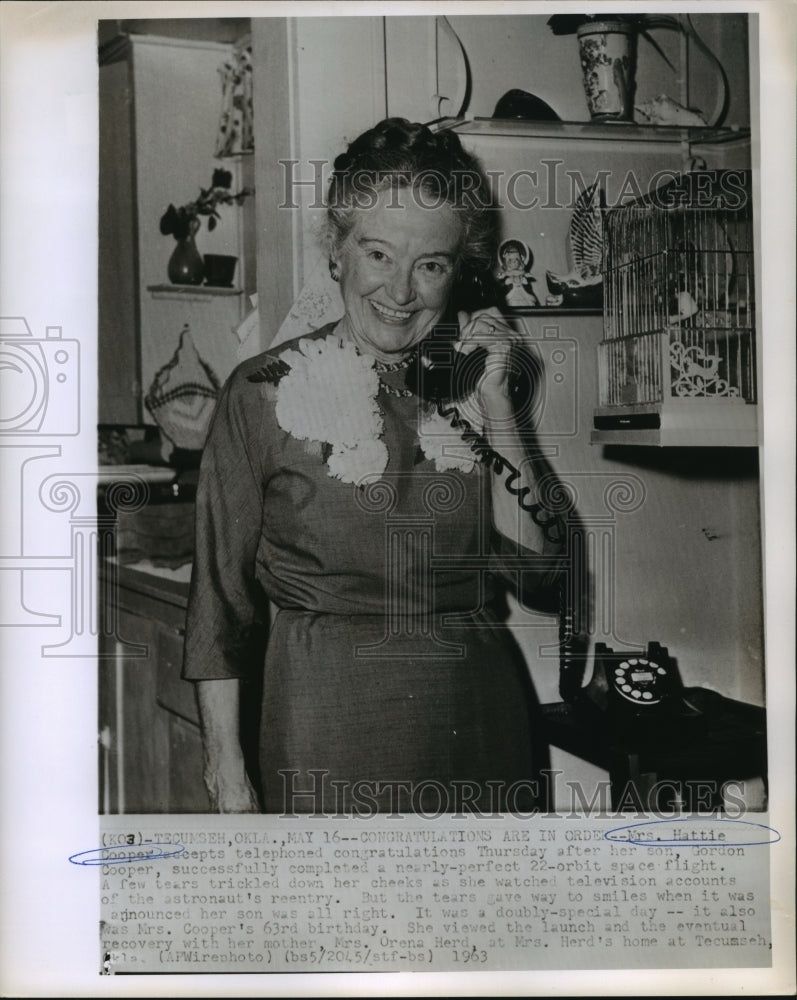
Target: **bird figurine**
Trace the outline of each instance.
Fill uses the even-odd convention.
[[[570,223],[568,238],[571,269],[567,274],[558,274],[546,270],[546,279],[551,298],[550,303],[572,308],[598,308],[602,305],[603,293],[602,261],[603,253],[603,217],[604,193],[596,181],[581,193],[576,201]]]
[[[646,124],[691,127],[704,127],[708,124],[699,109],[687,108],[665,94],[662,94],[646,103],[635,105],[635,109],[639,116],[640,124]]]
[[[679,324],[697,314],[699,307],[695,299],[688,290],[679,291],[673,302],[670,303],[670,313],[667,318],[668,324]]]
[[[708,395],[716,396],[739,397],[739,389],[719,377],[719,367],[723,359],[720,355],[708,354],[700,347],[696,345],[688,346],[679,341],[670,344],[670,361],[672,368],[672,391],[679,396],[702,397]]]
[[[722,359],[719,355],[712,355],[706,354],[698,349],[693,349],[691,357],[687,351],[684,361],[684,365],[686,373],[689,377],[703,379],[707,382],[715,380],[718,372],[719,364]]]

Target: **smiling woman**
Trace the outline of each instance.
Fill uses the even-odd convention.
[[[397,192],[386,190],[379,192],[374,206],[368,210],[356,209],[353,226],[342,246],[332,255],[332,273],[340,282],[346,314],[340,328],[359,348],[383,361],[397,360],[422,339],[441,318],[448,302],[455,275],[464,228],[448,203],[429,209],[416,201],[411,190],[405,188]]]
[[[205,778],[213,804],[221,811],[365,813],[388,810],[429,812],[528,809],[534,805],[534,699],[525,665],[495,606],[503,586],[521,583],[522,598],[534,600],[556,585],[559,543],[535,504],[518,507],[517,495],[537,495],[544,470],[530,435],[517,430],[507,374],[518,339],[495,308],[473,308],[473,291],[487,288],[495,249],[495,226],[483,176],[456,136],[392,118],[362,135],[337,160],[330,185],[327,240],[332,274],[340,283],[346,313],[339,322],[243,364],[222,392],[204,454],[197,506],[197,542],[187,626],[184,676],[196,681],[205,749]],[[485,359],[466,399],[429,401],[407,371],[439,324],[455,327],[463,356],[480,345]],[[257,673],[263,679],[258,775],[247,772],[239,739],[239,703]],[[489,452],[485,439],[518,470],[512,493],[480,458]],[[263,650],[267,599],[278,608]],[[470,431],[464,434],[459,412],[467,413]]]

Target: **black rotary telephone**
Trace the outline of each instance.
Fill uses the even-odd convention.
[[[650,642],[644,651],[617,652],[603,643],[595,643],[593,674],[589,683],[578,691],[573,699],[575,705],[588,711],[605,713],[615,725],[633,727],[635,732],[655,720],[668,719],[685,723],[702,718],[702,712],[684,698],[684,689],[675,660],[670,656],[667,649],[656,642]]]
[[[589,682],[583,686],[588,659],[587,598],[585,582],[587,561],[583,531],[573,531],[568,538],[569,568],[561,585],[559,615],[559,690],[562,700],[591,718],[600,712],[615,725],[636,730],[656,719],[664,718],[689,720],[702,714],[683,698],[683,686],[675,659],[669,655],[667,648],[656,642],[649,642],[645,650],[616,652],[603,642],[595,642],[593,671]]]

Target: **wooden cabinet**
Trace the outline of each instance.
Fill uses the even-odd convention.
[[[202,776],[203,756],[193,684],[180,678],[187,584],[123,567],[119,572],[117,592],[117,625],[114,636],[104,636],[100,672],[100,808],[105,813],[193,813],[210,811]]]
[[[141,413],[141,381],[139,355],[138,265],[135,236],[135,184],[132,166],[134,147],[132,108],[132,68],[129,60],[121,60],[101,66],[99,93],[99,130],[100,152],[99,178],[98,277],[98,305],[99,419],[100,423],[133,424],[139,421]]]
[[[253,185],[253,155],[243,155],[219,161],[213,157],[222,103],[220,67],[233,48],[227,44],[130,34],[102,47],[100,60],[99,269],[99,423],[132,424],[152,421],[142,402],[156,372],[172,357],[184,325],[188,324],[199,353],[223,381],[238,362],[237,340],[233,331],[249,307],[247,296],[255,290],[253,197],[240,206],[221,206],[218,227],[210,233],[204,219],[196,238],[199,252],[234,255],[239,258],[233,289],[167,287],[167,266],[175,241],[160,234],[159,220],[170,203],[181,206],[197,198],[201,188],[209,188],[214,168],[221,165],[233,174],[233,192]]]

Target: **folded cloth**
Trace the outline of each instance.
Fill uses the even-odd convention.
[[[177,448],[197,451],[202,449],[214,409],[220,386],[219,380],[208,364],[202,360],[192,340],[189,327],[185,324],[180,336],[179,346],[170,360],[157,372],[145,399],[145,404],[163,433]]]

